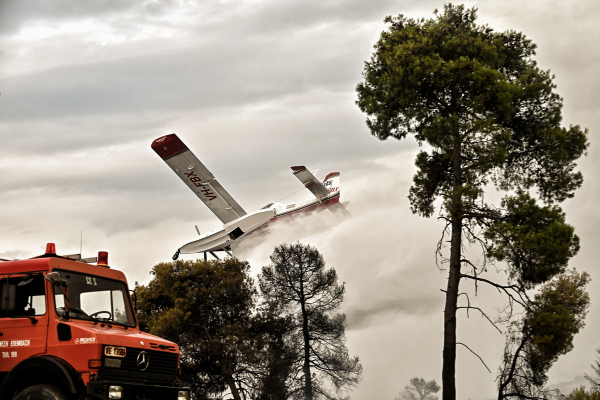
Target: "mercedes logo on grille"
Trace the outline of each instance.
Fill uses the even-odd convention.
[[[149,364],[149,356],[145,351],[141,351],[143,352],[140,352],[137,358],[137,364],[138,368],[140,371],[144,371],[148,368]]]

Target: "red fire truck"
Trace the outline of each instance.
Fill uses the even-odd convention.
[[[48,243],[45,255],[29,259],[0,262],[0,400],[73,400],[77,399],[168,400],[190,400],[189,389],[180,386],[180,352],[176,344],[140,331],[124,273],[108,267],[108,253],[99,251],[97,259],[81,259],[80,255],[57,256],[54,244]]]

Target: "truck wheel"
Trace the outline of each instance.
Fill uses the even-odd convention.
[[[70,400],[70,398],[66,396],[62,390],[55,386],[47,384],[37,384],[26,388],[17,394],[14,400]]]

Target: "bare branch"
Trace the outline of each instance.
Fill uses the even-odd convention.
[[[466,345],[465,344],[460,342],[456,342],[457,345],[461,345],[465,347],[472,353],[479,358],[488,371],[489,372],[491,373],[491,371],[487,366],[481,357],[478,355]]]
[[[467,259],[463,259],[459,262],[464,263],[465,263],[471,266],[473,269],[474,276],[477,278],[477,267],[468,260]],[[475,295],[477,296],[478,287],[477,282],[477,280],[475,280]]]
[[[487,214],[471,212],[472,213],[466,213],[462,215],[466,218],[484,219],[499,220],[502,218],[500,217]]]
[[[465,295],[465,296],[467,299],[468,306],[470,307],[470,300],[467,293],[466,292],[462,292],[457,295],[457,300],[461,295]],[[467,314],[468,316],[468,312],[467,310]]]
[[[525,292],[521,290],[517,285],[501,285],[483,278],[478,277],[465,274],[461,274],[461,279],[462,277],[486,283],[494,287],[499,291],[504,291],[511,300],[519,304],[524,308],[529,309],[529,304],[531,304],[531,301]],[[510,292],[511,290],[514,294]]]
[[[547,400],[547,397],[537,397],[529,396],[519,393],[510,393],[503,395],[503,398],[513,397],[517,397],[518,399],[537,400]]]
[[[519,346],[514,355],[509,372],[509,374],[505,382],[500,382],[499,393],[500,391],[501,394],[505,387],[509,385],[513,378],[514,373],[516,368],[517,362],[519,355],[520,352],[523,348],[526,342],[526,338],[524,336]]]
[[[436,265],[441,272],[446,270],[440,266],[440,262],[442,264],[448,261],[442,254],[442,249],[444,246],[444,239],[452,223],[446,218],[441,216],[437,219],[442,219],[446,221],[446,224],[442,231],[441,236],[437,244],[435,254],[436,261]]]
[[[484,317],[492,324],[492,326],[502,334],[503,333],[497,326],[489,317],[486,313],[481,310],[480,308],[471,306],[465,307],[460,306],[462,307],[457,307],[457,309],[467,309],[467,313],[468,313],[468,309],[474,309],[479,311],[482,315]]]

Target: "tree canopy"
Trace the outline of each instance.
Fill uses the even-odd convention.
[[[439,391],[440,387],[435,380],[430,381],[426,381],[422,378],[415,377],[410,380],[410,384],[406,386],[404,390],[400,393],[400,397],[396,398],[396,400],[437,400],[437,396],[432,395]]]
[[[183,379],[191,387],[198,398],[210,398],[228,388],[236,400],[241,399],[240,391],[248,389],[252,377],[247,376],[257,358],[257,336],[253,330],[257,323],[252,318],[257,293],[252,280],[248,275],[249,264],[233,258],[223,260],[205,261],[179,261],[157,264],[152,270],[153,278],[147,286],[136,286],[138,317],[141,327],[153,334],[177,342],[181,350]]]
[[[362,369],[358,357],[350,358],[345,345],[345,335],[346,319],[345,315],[337,312],[342,302],[345,289],[343,285],[337,284],[337,272],[333,269],[325,270],[325,264],[322,256],[314,247],[298,243],[277,245],[271,257],[271,264],[263,268],[259,280],[260,289],[266,301],[275,304],[283,315],[288,316],[292,321],[290,328],[290,343],[295,344],[298,357],[295,364],[297,369],[302,371],[305,383],[300,386],[304,399],[309,400],[320,398],[333,399],[345,389],[356,385],[360,380]],[[331,382],[337,393],[333,394],[329,392],[325,381]],[[296,393],[294,398],[300,398],[301,393]]]
[[[578,388],[580,389],[574,389],[570,395],[566,396],[566,400],[600,400],[600,392],[592,389],[590,392],[586,392],[585,388],[583,387]]]
[[[514,397],[522,398],[541,399],[545,398],[548,391],[543,388],[547,382],[549,369],[559,356],[568,353],[573,347],[573,337],[584,325],[584,319],[590,304],[590,299],[586,289],[590,279],[586,272],[580,273],[572,269],[543,284],[526,310],[522,319],[512,324],[510,338],[507,344],[500,371],[498,400]]]
[[[562,99],[554,90],[556,86],[549,71],[540,69],[534,59],[536,46],[521,33],[513,31],[497,32],[487,26],[476,24],[477,9],[447,4],[442,12],[435,11],[432,19],[412,19],[402,15],[385,18],[388,29],[382,33],[370,60],[365,63],[362,82],[357,85],[357,105],[367,116],[367,123],[372,135],[382,140],[389,138],[403,139],[411,134],[425,148],[418,153],[415,162],[417,169],[409,195],[412,211],[425,217],[433,216],[436,204],[440,204],[439,218],[446,222],[437,248],[443,262],[448,262],[448,280],[444,313],[443,385],[442,396],[444,400],[455,400],[456,321],[460,280],[466,279],[491,285],[509,294],[511,301],[522,299],[523,293],[565,271],[568,261],[579,250],[579,240],[557,204],[572,196],[584,179],[576,169],[576,161],[588,148],[587,131],[578,126],[562,127]],[[493,282],[481,277],[490,262],[505,262],[510,273],[508,284]],[[481,244],[484,257],[480,263],[465,258],[464,244]],[[493,188],[506,193],[500,205],[487,203],[486,191]],[[446,234],[450,236],[450,254],[443,253]]]
[[[591,376],[587,374],[585,376],[592,386],[592,389],[600,393],[600,357],[598,358],[597,358],[595,362],[591,365],[594,371],[596,376],[594,377]],[[596,353],[600,354],[600,349],[596,349]]]
[[[334,270],[325,271],[323,259],[315,248],[299,245],[279,245],[271,259],[274,264],[264,268],[260,283],[263,296],[262,301],[249,274],[249,263],[234,258],[209,261],[178,261],[158,264],[150,271],[154,278],[145,286],[136,284],[137,314],[141,329],[178,343],[181,351],[182,381],[191,387],[195,399],[221,399],[227,391],[234,399],[277,400],[302,399],[306,391],[304,372],[305,351],[309,352],[308,378],[312,384],[314,398],[338,399],[345,389],[358,383],[362,369],[357,358],[350,358],[345,347],[345,316],[336,312],[343,298],[344,287],[337,284],[337,276]],[[302,295],[294,297],[293,290],[300,288]],[[287,283],[279,280],[283,275],[293,281]],[[304,333],[308,333],[309,342],[304,342]],[[331,393],[328,383],[333,386],[335,393]]]

